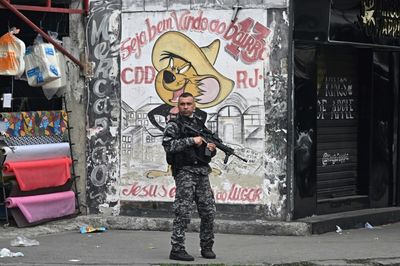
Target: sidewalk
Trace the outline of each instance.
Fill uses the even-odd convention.
[[[187,234],[187,251],[195,257],[195,262],[185,264],[240,265],[385,265],[400,265],[400,223],[364,229],[345,230],[340,233],[333,232],[320,235],[290,236],[275,236],[224,234],[216,233],[215,251],[217,255],[217,260],[207,260],[200,257],[198,233],[192,232]],[[179,263],[168,259],[170,248],[170,232],[164,231],[109,230],[102,233],[80,234],[76,221],[61,221],[57,223],[59,232],[52,224],[35,227],[18,229],[12,228],[0,230],[0,248],[7,248],[14,252],[22,252],[25,257],[0,258],[0,265],[171,265]],[[40,246],[24,247],[11,247],[10,242],[18,233],[40,242]]]

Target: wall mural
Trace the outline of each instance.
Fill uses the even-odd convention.
[[[162,145],[162,133],[168,119],[177,114],[177,98],[184,92],[190,92],[195,96],[197,105],[195,114],[230,147],[234,148],[237,154],[247,159],[247,164],[232,155],[224,165],[225,154],[220,150],[211,164],[213,171],[210,177],[217,203],[246,204],[263,204],[264,152],[265,129],[264,100],[264,74],[265,63],[269,53],[270,29],[266,27],[267,15],[266,10],[242,10],[232,23],[231,13],[224,10],[185,10],[168,12],[148,12],[140,14],[141,22],[137,13],[122,13],[121,62],[121,97],[122,101],[121,156],[121,183],[120,198],[124,201],[173,201],[175,193],[174,181],[169,170]]]
[[[120,22],[121,4],[119,0],[97,1],[90,1],[90,13],[88,19],[87,45],[89,53],[89,60],[92,64],[93,68],[93,78],[89,80],[87,119],[88,154],[87,159],[87,197],[89,211],[92,213],[119,214],[119,188],[117,184],[119,177],[119,155],[118,151],[120,136],[119,120],[120,104],[119,50],[120,36]]]
[[[221,74],[215,69],[213,65],[217,58],[220,46],[220,42],[217,38],[210,45],[200,48],[195,42],[185,35],[179,32],[173,31],[169,31],[158,38],[152,50],[152,63],[157,72],[154,85],[157,93],[160,98],[164,103],[149,112],[148,116],[151,123],[162,131],[165,129],[154,119],[158,115],[162,115],[166,121],[172,115],[176,115],[178,112],[176,105],[179,97],[183,92],[189,92],[195,96],[196,104],[197,108],[195,112],[205,123],[207,114],[202,109],[217,105],[229,95],[233,88],[234,82]]]

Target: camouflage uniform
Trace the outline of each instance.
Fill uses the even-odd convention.
[[[185,249],[184,243],[185,241],[185,232],[190,221],[193,202],[196,202],[198,213],[201,219],[200,232],[200,245],[202,249],[207,248],[212,248],[214,241],[214,232],[213,228],[216,209],[214,197],[210,184],[208,175],[211,169],[208,163],[201,163],[195,159],[190,162],[190,165],[180,165],[172,164],[174,178],[176,186],[176,193],[175,200],[173,204],[173,208],[175,215],[171,240],[172,250],[177,251]],[[183,153],[189,149],[195,149],[195,144],[193,138],[187,136],[181,132],[179,125],[176,121],[172,120],[167,125],[164,132],[163,144],[164,148],[167,153],[175,154]],[[184,118],[191,123],[197,124],[195,119]],[[216,155],[214,150],[212,156]],[[189,164],[188,162],[183,164]]]

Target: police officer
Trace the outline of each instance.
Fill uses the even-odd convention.
[[[185,249],[185,232],[190,221],[193,201],[196,203],[199,216],[201,220],[200,229],[200,244],[202,257],[210,259],[217,258],[212,249],[214,242],[214,219],[216,210],[214,196],[210,184],[208,175],[211,171],[209,164],[211,157],[215,156],[216,152],[216,145],[213,143],[207,143],[205,139],[185,130],[185,123],[189,124],[191,127],[199,129],[205,127],[201,120],[194,116],[195,104],[193,95],[189,93],[183,93],[178,100],[178,107],[179,113],[176,118],[172,119],[168,122],[164,132],[163,142],[162,144],[167,154],[167,161],[171,166],[176,186],[176,194],[173,208],[175,215],[171,240],[172,249],[170,253],[170,259],[186,261],[193,261],[194,257],[188,254]]]

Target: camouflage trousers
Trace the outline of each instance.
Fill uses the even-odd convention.
[[[201,220],[200,229],[200,244],[201,248],[211,248],[214,243],[214,219],[216,210],[214,196],[210,184],[208,175],[201,171],[191,171],[179,170],[175,177],[176,191],[175,200],[173,204],[173,209],[175,214],[175,218],[173,222],[173,228],[171,240],[172,248],[174,251],[185,249],[185,232],[190,221],[191,217],[193,202],[195,202],[197,206],[197,210]]]

